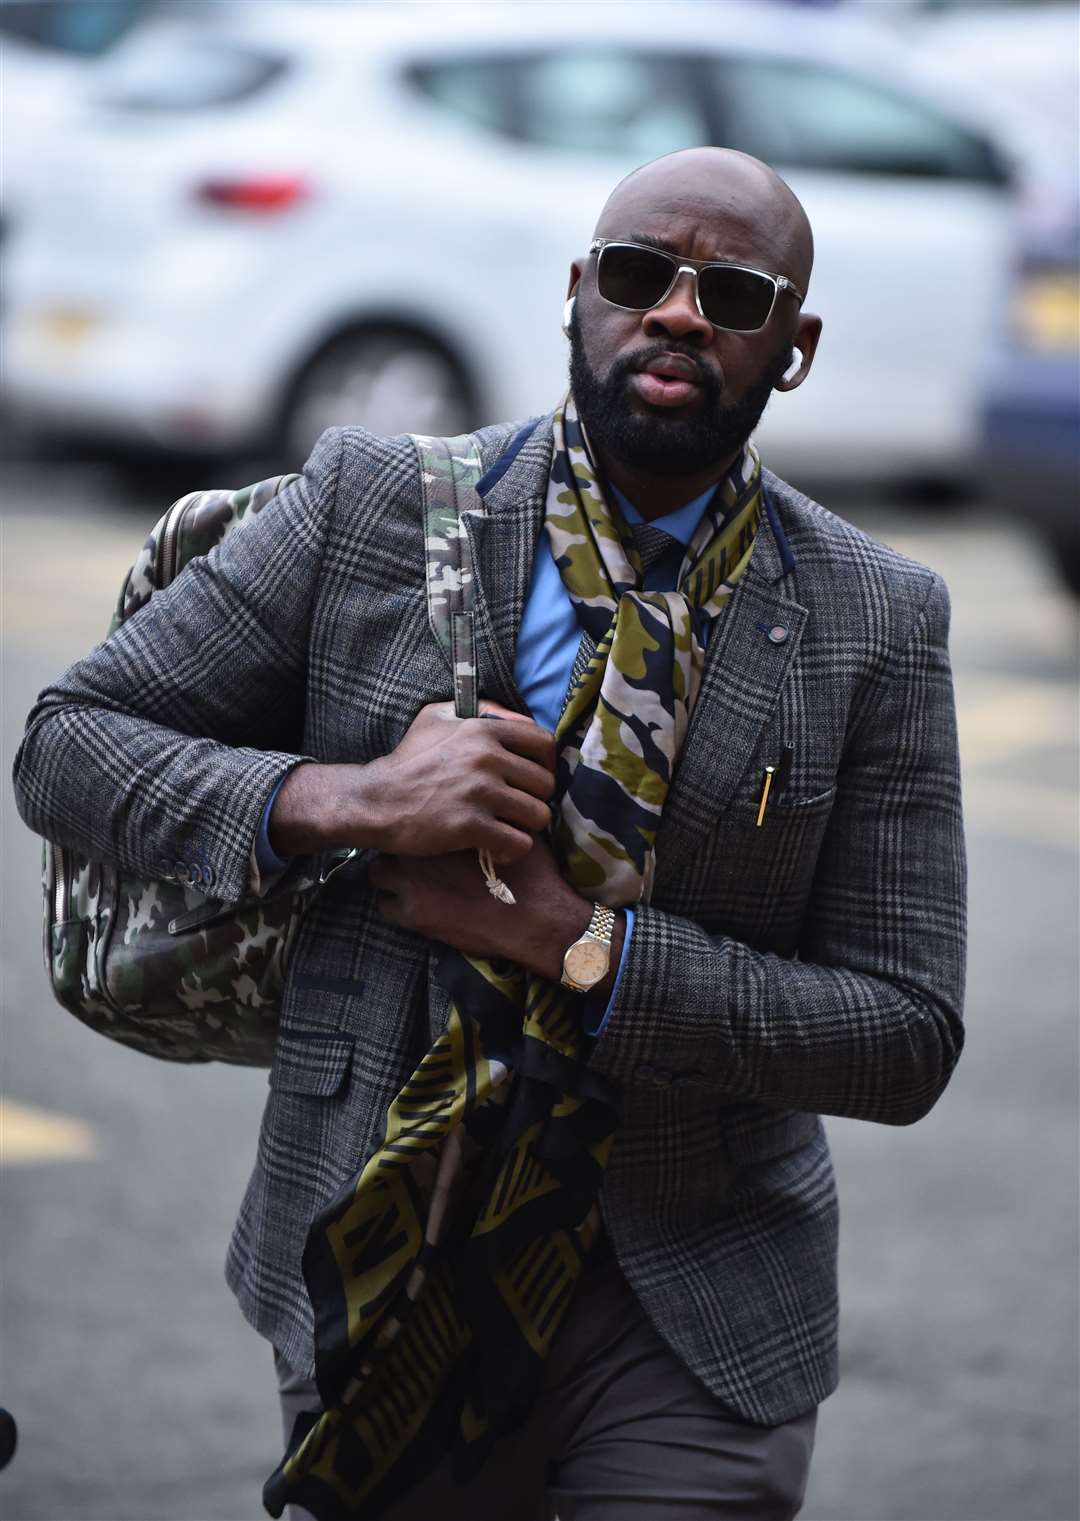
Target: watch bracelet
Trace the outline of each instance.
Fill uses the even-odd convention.
[[[593,914],[585,933],[602,942],[610,945],[613,934],[615,919],[615,911],[608,906],[594,903]]]

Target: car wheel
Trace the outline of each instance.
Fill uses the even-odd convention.
[[[476,425],[471,389],[460,365],[436,341],[404,329],[379,328],[346,333],[333,340],[313,358],[298,377],[286,406],[280,435],[283,454],[298,468],[324,429],[335,426],[359,425],[378,435],[392,435],[404,432],[453,435]]]

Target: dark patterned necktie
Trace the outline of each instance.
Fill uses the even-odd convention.
[[[681,551],[683,547],[678,539],[650,523],[629,524],[630,531],[641,560],[643,576],[647,574],[654,565],[677,548]]]

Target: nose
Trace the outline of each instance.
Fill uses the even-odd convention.
[[[705,345],[714,337],[713,325],[699,311],[697,301],[697,275],[692,270],[684,269],[677,277],[672,288],[662,302],[645,313],[642,322],[643,330],[648,336],[658,338],[667,336]]]

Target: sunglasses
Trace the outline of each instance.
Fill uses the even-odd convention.
[[[755,332],[767,324],[780,290],[792,294],[801,305],[806,296],[787,277],[729,263],[684,260],[644,244],[599,238],[590,245],[590,253],[597,253],[596,279],[599,295],[610,304],[632,311],[646,311],[664,302],[682,273],[693,276],[697,309],[715,327],[737,332]]]

